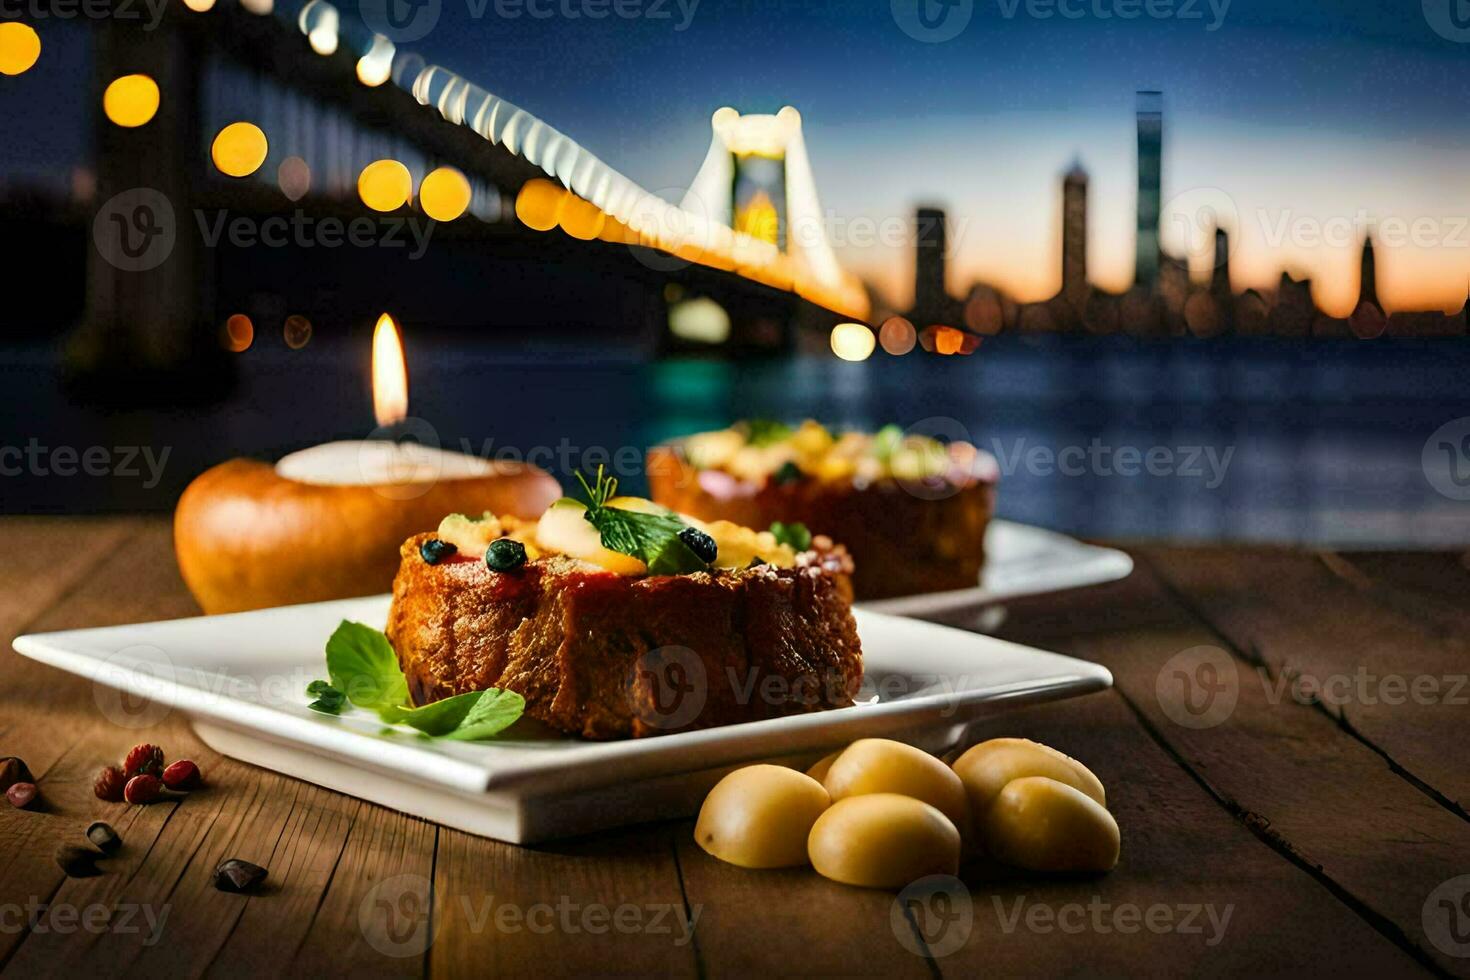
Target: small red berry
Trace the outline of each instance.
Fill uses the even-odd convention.
[[[199,787],[202,783],[202,776],[196,764],[190,760],[179,760],[168,766],[164,771],[162,777],[163,782],[168,789],[178,791],[187,791]]]
[[[144,773],[133,777],[128,781],[124,789],[124,798],[127,803],[134,804],[146,804],[151,803],[158,799],[161,791],[161,784],[158,778],[150,774]]]
[[[99,771],[94,781],[94,793],[99,799],[110,802],[121,802],[124,798],[124,790],[127,778],[122,770],[115,766],[107,766]]]
[[[155,776],[160,776],[163,769],[164,757],[162,749],[155,745],[145,743],[134,746],[126,756],[123,768],[126,775],[131,777],[141,774],[149,774]]]
[[[14,807],[23,809],[29,806],[35,799],[38,793],[37,788],[33,783],[23,782],[16,782],[5,791],[6,797]]]

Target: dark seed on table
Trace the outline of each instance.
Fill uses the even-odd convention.
[[[219,864],[214,872],[213,881],[215,887],[223,892],[244,893],[252,891],[266,878],[268,872],[265,868],[239,859],[227,859]]]
[[[25,762],[17,757],[2,757],[0,761],[0,791],[7,790],[17,783],[34,783],[35,779]]]
[[[102,856],[95,850],[77,845],[64,845],[57,850],[55,857],[56,862],[69,877],[92,877],[101,874],[95,863]]]
[[[420,551],[422,559],[429,565],[435,565],[445,558],[457,554],[457,546],[438,539],[429,539],[421,544]]]
[[[500,538],[490,543],[485,555],[486,564],[492,571],[510,571],[524,564],[528,558],[524,545],[520,542],[509,538]]]
[[[36,798],[38,794],[37,788],[33,783],[25,782],[17,782],[8,788],[4,793],[12,806],[21,809],[28,807]]]
[[[122,841],[120,837],[110,825],[100,820],[89,825],[86,831],[87,838],[100,850],[105,853],[110,853],[121,847]]]

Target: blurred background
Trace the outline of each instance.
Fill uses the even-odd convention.
[[[752,416],[870,428],[889,423],[971,440],[999,459],[1000,515],[1092,537],[1431,547],[1470,543],[1470,369],[1465,304],[1470,278],[1470,128],[1466,123],[1470,9],[1459,0],[1401,4],[1216,0],[390,0],[12,0],[0,7],[0,242],[5,254],[0,328],[0,508],[9,513],[168,511],[192,476],[233,455],[267,458],[375,429],[369,362],[374,325],[388,312],[407,351],[410,412],[445,449],[537,461],[562,478],[606,460],[636,489],[641,449],[662,439]]]

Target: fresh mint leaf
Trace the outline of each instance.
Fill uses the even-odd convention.
[[[788,545],[798,552],[803,552],[810,548],[812,540],[812,535],[804,523],[798,522],[785,523],[777,521],[772,523],[769,530],[776,539],[778,543]]]
[[[481,692],[479,697],[454,729],[443,733],[442,737],[454,740],[482,740],[498,734],[521,717],[525,706],[524,698],[517,692],[492,688]]]
[[[688,525],[673,514],[649,514],[601,506],[596,511],[589,509],[585,518],[599,530],[602,547],[637,558],[644,562],[650,575],[676,575],[706,570],[709,566],[678,536]]]
[[[783,422],[766,419],[752,419],[745,422],[747,444],[758,447],[768,446],[783,441],[792,435],[793,431],[791,426]]]
[[[399,667],[397,657],[384,633],[363,624],[343,620],[326,643],[326,661],[332,687],[341,692],[356,706],[370,709],[399,708],[408,701],[408,689],[406,679]]]
[[[309,703],[308,707],[318,712],[335,715],[339,715],[344,707],[345,695],[333,687],[329,682],[322,680],[315,680],[306,687],[306,694],[316,699]]]

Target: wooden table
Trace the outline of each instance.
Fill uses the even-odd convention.
[[[0,632],[6,633],[0,689],[0,754],[22,756],[40,779],[49,812],[0,811],[0,963],[14,976],[64,975],[485,974],[533,973],[763,975],[803,971],[850,974],[1172,974],[1470,974],[1470,877],[1470,798],[1469,573],[1464,555],[1345,554],[1259,549],[1135,548],[1139,569],[1124,583],[1011,604],[1000,635],[1105,663],[1117,680],[1112,692],[1002,716],[975,734],[1037,737],[1083,759],[1103,778],[1124,839],[1120,866],[1108,876],[1045,878],[976,862],[962,872],[970,909],[837,886],[808,871],[748,872],[714,862],[693,844],[688,819],[525,849],[477,838],[213,755],[175,714],[137,731],[105,721],[90,684],[16,657],[8,642],[16,633],[184,616],[197,612],[175,571],[168,525],[157,519],[6,518],[0,521]],[[90,792],[94,771],[145,738],[204,765],[211,788],[182,802],[139,807],[100,803]],[[127,843],[100,878],[66,879],[53,860],[54,849],[98,816],[113,822]],[[268,866],[271,887],[251,898],[213,890],[209,872],[227,855]],[[1234,707],[1206,703],[1202,681]],[[677,925],[697,912],[692,937]]]

